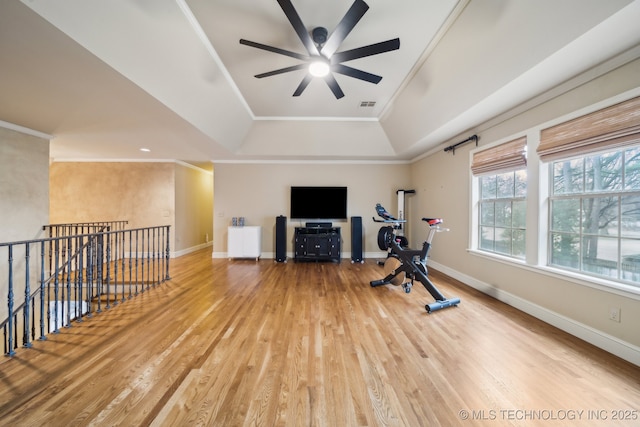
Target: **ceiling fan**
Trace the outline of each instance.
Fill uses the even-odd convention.
[[[362,0],[355,0],[350,8],[331,34],[323,27],[317,27],[308,32],[290,0],[277,0],[307,51],[307,55],[243,39],[239,39],[241,44],[287,56],[302,60],[304,63],[275,70],[255,75],[257,79],[303,69],[309,70],[296,89],[292,96],[300,96],[314,77],[322,77],[337,99],[343,98],[344,94],[332,72],[341,74],[375,84],[379,83],[383,77],[344,65],[343,62],[387,52],[399,49],[400,43],[399,38],[389,40],[341,52],[336,52],[344,40],[370,7]]]

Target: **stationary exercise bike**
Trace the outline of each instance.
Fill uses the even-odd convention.
[[[396,238],[401,240],[401,247],[409,247],[408,239],[404,235],[403,224],[406,223],[406,215],[405,200],[407,195],[412,195],[417,192],[413,189],[400,189],[396,191],[398,212],[396,217],[387,212],[386,209],[379,204],[376,205],[376,211],[380,217],[393,223],[393,227],[395,231]],[[379,261],[378,264],[383,265],[385,261]],[[374,221],[379,222],[383,222],[385,221],[376,220],[374,217]]]
[[[402,245],[407,241],[398,237],[395,232],[399,224],[405,220],[397,219],[390,214],[378,203],[375,209],[382,220],[372,218],[376,222],[391,224],[381,227],[378,233],[378,245],[380,249],[388,252],[387,258],[384,262],[386,276],[382,279],[370,281],[372,287],[390,284],[402,285],[404,292],[409,293],[413,285],[413,281],[417,279],[437,301],[424,306],[428,313],[459,304],[460,298],[452,298],[448,299],[442,295],[428,277],[426,263],[433,238],[438,231],[448,231],[440,226],[444,221],[439,218],[422,218],[429,226],[429,234],[421,250],[414,250]]]

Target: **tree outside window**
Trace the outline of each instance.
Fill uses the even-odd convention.
[[[640,146],[626,149],[615,150],[577,158],[553,162],[551,169],[550,230],[549,238],[550,250],[549,264],[578,271],[588,274],[640,284]]]
[[[479,177],[480,194],[479,209],[479,249],[521,259],[525,259],[526,237],[526,191],[527,187],[526,174],[526,169],[519,170]]]

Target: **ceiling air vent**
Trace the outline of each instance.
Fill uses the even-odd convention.
[[[360,107],[374,107],[376,103],[375,101],[363,101],[360,103]]]

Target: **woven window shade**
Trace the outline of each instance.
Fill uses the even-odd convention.
[[[537,151],[542,161],[548,161],[577,156],[606,149],[615,149],[640,143],[640,96],[629,100],[546,129],[542,130],[540,144]]]
[[[522,137],[482,151],[475,152],[472,159],[471,170],[474,175],[478,175],[520,169],[526,166],[526,137]]]

